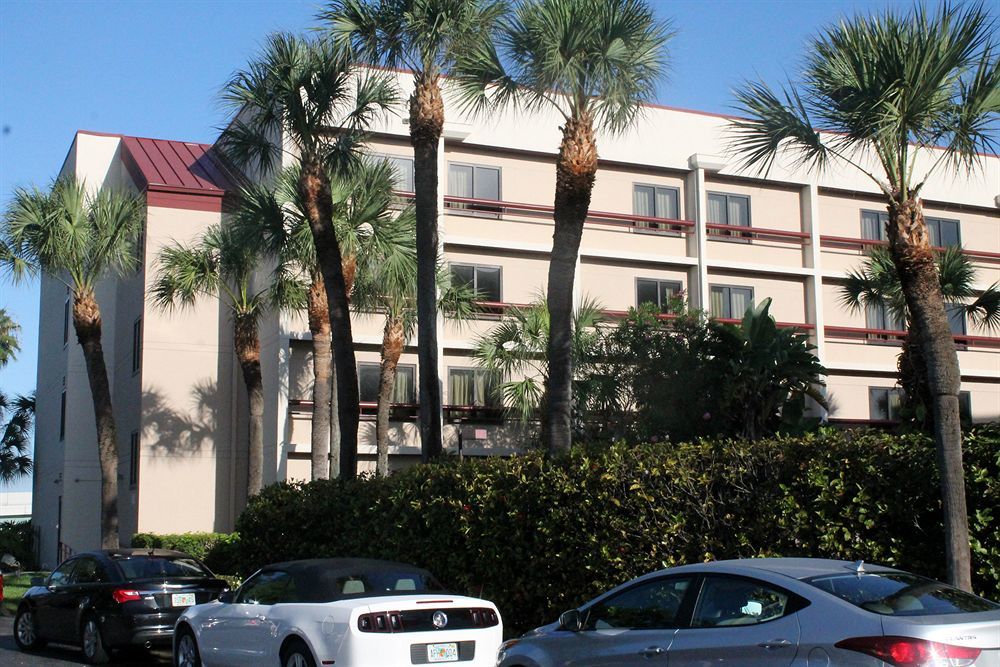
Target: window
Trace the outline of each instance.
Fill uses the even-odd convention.
[[[241,587],[235,599],[236,604],[247,604],[270,605],[290,601],[294,592],[294,588],[291,577],[286,571],[265,571],[252,578]]]
[[[66,412],[67,406],[66,391],[64,387],[61,394],[60,411],[59,434],[60,441],[65,440],[66,424]]]
[[[462,368],[449,369],[448,377],[450,404],[459,406],[498,407],[499,402],[496,392],[497,383],[495,375],[484,369]]]
[[[883,303],[871,303],[866,306],[865,312],[866,314],[866,324],[867,328],[872,329],[895,331],[905,331],[906,327],[905,321],[891,312]],[[880,339],[884,338],[883,336],[874,335]]]
[[[868,240],[886,241],[886,236],[885,228],[888,220],[888,213],[884,211],[879,211],[861,210],[861,238]]]
[[[963,305],[959,303],[946,303],[945,308],[949,323],[950,330],[953,335],[963,336],[967,334],[965,314],[966,312]]]
[[[62,564],[49,575],[48,586],[52,587],[67,586],[70,582],[70,578],[73,568],[79,562],[79,558]]]
[[[691,622],[692,627],[717,627],[754,625],[777,619],[802,608],[803,602],[789,594],[757,580],[726,577],[707,577],[702,585],[702,589]]]
[[[865,610],[883,615],[924,616],[984,612],[1000,609],[1000,605],[933,580],[902,572],[881,572],[877,573],[824,575],[805,580],[810,584]]]
[[[679,281],[669,281],[638,278],[636,282],[636,302],[638,306],[647,303],[655,305],[660,312],[667,312],[671,299],[678,296],[683,286]]]
[[[633,189],[633,213],[638,216],[662,218],[675,220],[679,219],[679,190],[675,188],[658,186],[634,184]],[[664,231],[679,231],[680,227],[649,221],[636,221],[636,228]]]
[[[741,319],[748,308],[753,307],[754,299],[753,288],[733,286],[711,286],[711,316],[716,318],[729,319]]]
[[[392,166],[394,171],[394,188],[398,191],[409,193],[415,192],[414,167],[414,162],[412,158],[407,157],[379,154],[373,154],[373,157],[379,160],[384,160]]]
[[[902,392],[897,388],[889,388],[869,387],[870,409],[870,419],[878,421],[897,421],[899,418],[899,412],[902,400]]]
[[[925,221],[928,227],[930,244],[935,247],[940,247],[957,246],[961,245],[960,232],[960,224],[958,220],[952,220],[926,217]]]
[[[68,342],[70,325],[71,309],[71,297],[67,296],[64,303],[63,339],[63,345],[66,346]]]
[[[958,396],[959,400],[959,410],[960,420],[962,424],[967,426],[972,424],[972,414],[971,393],[968,391],[960,391]]]
[[[143,270],[145,262],[145,246],[146,240],[144,228],[138,232],[135,245],[136,261],[136,271],[140,272]]]
[[[654,580],[635,586],[597,604],[587,612],[587,620],[584,628],[588,630],[627,629],[665,629],[678,627],[678,616],[683,600],[691,585],[692,579],[687,577],[679,578],[674,577]]]
[[[708,201],[707,220],[709,224],[726,225],[737,227],[750,227],[750,199],[746,196],[718,193],[708,193]],[[722,236],[729,236],[749,238],[749,233],[729,232],[718,230],[710,230],[710,233]]]
[[[449,163],[447,193],[452,196],[485,200],[500,201],[500,169],[496,167]],[[464,204],[451,204],[449,208],[486,212],[492,214],[500,214],[500,207],[477,204]]]
[[[456,285],[465,285],[477,292],[477,299],[483,301],[494,303],[502,303],[502,295],[501,286],[502,280],[501,267],[459,264],[451,264],[452,279]]]
[[[140,440],[138,431],[133,431],[130,436],[129,472],[129,485],[131,489],[137,486],[139,471],[139,444]]]
[[[139,372],[141,368],[142,356],[142,319],[138,318],[133,322],[132,343],[132,371],[133,375]]]
[[[70,584],[91,584],[104,583],[108,581],[107,576],[103,567],[95,558],[80,558],[70,578]]]
[[[396,404],[416,404],[415,371],[415,365],[397,365],[396,370],[396,376],[391,403]],[[360,398],[361,402],[374,403],[378,401],[380,378],[380,364],[374,363],[359,363],[358,370]]]

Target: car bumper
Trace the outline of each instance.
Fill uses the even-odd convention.
[[[159,645],[169,645],[172,641],[175,623],[181,612],[165,612],[150,614],[109,616],[105,618],[102,626],[104,642],[110,647]]]

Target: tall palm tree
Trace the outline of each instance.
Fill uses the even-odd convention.
[[[105,189],[90,194],[81,181],[68,177],[57,180],[50,191],[17,189],[4,217],[0,237],[8,248],[7,267],[13,267],[15,281],[34,273],[41,273],[67,286],[72,296],[72,319],[78,342],[82,347],[95,415],[98,454],[101,470],[101,543],[103,548],[119,548],[118,509],[118,443],[111,395],[102,344],[102,318],[95,291],[100,279],[111,276],[124,276],[133,270],[137,261],[134,250],[144,217],[144,203],[141,198]]]
[[[20,325],[15,322],[7,313],[5,309],[0,308],[0,367],[4,366],[11,361],[19,350],[19,343],[17,338],[17,334],[20,329]]]
[[[418,361],[420,382],[420,431],[422,456],[425,461],[442,454],[442,400],[438,364],[437,303],[438,293],[436,282],[438,255],[438,150],[446,117],[440,77],[449,73],[459,55],[476,44],[488,33],[505,5],[495,0],[336,0],[319,17],[326,21],[333,41],[343,47],[350,47],[357,58],[375,65],[407,68],[413,72],[414,89],[409,99],[409,131],[414,154],[417,266]]]
[[[236,73],[223,90],[223,98],[238,114],[219,138],[219,147],[240,168],[253,168],[267,174],[279,167],[285,145],[291,145],[291,159],[301,167],[296,187],[308,219],[329,308],[340,434],[340,476],[355,477],[359,407],[357,377],[347,289],[341,245],[331,223],[333,206],[329,174],[354,164],[365,130],[377,114],[390,108],[396,101],[395,92],[383,74],[354,74],[348,53],[339,52],[326,41],[312,41],[285,34],[270,35],[262,54],[245,69]]]
[[[884,194],[888,212],[887,236],[915,336],[924,354],[931,389],[945,519],[947,569],[951,583],[966,589],[970,587],[970,558],[959,417],[959,368],[920,199],[921,188],[931,174],[944,168],[970,170],[980,161],[980,152],[994,146],[990,134],[1000,109],[1000,70],[994,21],[981,5],[953,6],[944,2],[936,11],[919,5],[906,15],[888,9],[884,14],[846,19],[824,31],[807,46],[808,59],[802,82],[776,92],[764,83],[750,83],[736,93],[740,111],[748,118],[736,122],[734,147],[742,156],[742,167],[760,172],[767,170],[779,155],[817,169],[835,162],[858,170],[871,179]]]
[[[0,391],[0,482],[7,483],[29,475],[32,468],[32,461],[28,453],[32,423],[35,412],[35,396],[17,396],[10,399]]]
[[[158,259],[159,268],[150,291],[150,297],[156,306],[165,310],[193,306],[199,298],[205,296],[222,300],[233,324],[234,351],[240,365],[249,400],[247,493],[248,497],[260,492],[263,487],[263,383],[260,360],[259,319],[271,308],[301,308],[305,297],[293,277],[279,273],[259,287],[254,275],[263,256],[264,246],[261,237],[250,236],[231,224],[210,226],[195,243],[187,246],[176,243],[161,249]]]
[[[975,267],[969,257],[958,247],[949,247],[937,255],[937,270],[941,292],[951,311],[967,317],[980,327],[991,330],[1000,329],[1000,284],[995,284],[979,293],[975,290]],[[842,303],[854,312],[873,307],[883,309],[896,321],[908,322],[910,318],[895,265],[888,249],[879,247],[873,249],[861,267],[848,272],[846,280],[840,291]],[[926,363],[912,328],[909,327],[898,361],[899,381],[909,416],[924,429],[933,425],[932,400],[927,380]]]
[[[552,107],[562,116],[562,139],[556,164],[553,243],[548,274],[547,301],[552,325],[547,351],[549,368],[547,392],[551,419],[548,446],[553,451],[569,449],[571,442],[572,385],[572,332],[573,288],[580,243],[598,166],[597,130],[621,133],[634,123],[643,102],[651,100],[665,71],[666,45],[670,35],[667,24],[657,19],[645,0],[520,0],[502,22],[497,41],[482,40],[474,51],[462,56],[457,64],[460,92],[468,108],[480,111],[509,104],[521,104],[529,110]]]

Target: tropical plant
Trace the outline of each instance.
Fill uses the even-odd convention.
[[[15,357],[20,348],[17,335],[20,330],[20,325],[11,318],[7,313],[5,309],[0,308],[0,367],[4,366]]]
[[[634,123],[643,102],[651,99],[665,70],[665,46],[671,34],[644,0],[521,0],[501,21],[496,40],[482,39],[474,50],[461,54],[456,65],[458,90],[468,110],[483,112],[505,106],[522,106],[531,111],[550,106],[562,117],[562,138],[556,163],[556,186],[553,217],[555,226],[546,293],[551,325],[547,354],[549,368],[547,393],[550,424],[547,446],[552,450],[565,450],[571,446],[572,385],[573,381],[572,326],[574,280],[583,228],[598,167],[596,131],[623,132]]]
[[[112,400],[103,351],[101,313],[95,292],[98,282],[107,276],[125,276],[133,270],[137,261],[134,250],[144,217],[144,203],[141,198],[103,188],[93,193],[73,177],[66,177],[56,181],[47,193],[36,188],[16,190],[4,217],[0,237],[7,249],[6,265],[17,282],[38,272],[66,286],[72,296],[72,322],[82,349],[95,413],[97,448],[101,471],[101,543],[103,548],[119,548],[118,511],[118,447]]]
[[[300,166],[296,188],[308,220],[328,302],[336,383],[336,394],[340,439],[340,476],[356,476],[357,439],[359,414],[358,385],[343,250],[334,230],[330,172],[343,172],[356,163],[365,130],[379,113],[388,110],[396,101],[395,92],[384,73],[357,73],[353,68],[348,53],[340,52],[325,40],[309,40],[286,34],[271,34],[262,53],[246,69],[235,74],[224,89],[223,100],[238,113],[219,138],[218,146],[237,166],[269,174],[280,166],[285,146],[290,146],[291,159]]]
[[[504,5],[493,0],[336,0],[319,17],[326,21],[331,38],[341,47],[348,48],[361,60],[379,66],[408,68],[413,74],[414,88],[409,100],[409,130],[414,153],[414,172],[417,262],[418,360],[420,384],[420,432],[422,456],[425,461],[442,454],[442,402],[438,364],[437,300],[439,296],[436,281],[439,248],[438,233],[438,149],[446,119],[440,78],[450,73],[459,55],[479,43],[492,28]]]
[[[535,302],[525,307],[511,307],[501,322],[476,340],[474,356],[478,364],[492,373],[500,381],[495,390],[503,406],[524,425],[539,418],[543,443],[549,427],[549,418],[547,389],[550,369],[546,354],[550,337],[550,312],[544,297],[540,296]],[[574,386],[574,406],[578,415],[584,416],[587,411],[584,377],[590,364],[594,362],[601,339],[600,325],[605,321],[602,307],[595,301],[587,299],[573,312],[571,348],[574,365],[578,376]]]
[[[968,318],[983,329],[994,330],[1000,328],[1000,286],[995,283],[978,294],[975,288],[975,266],[969,257],[956,245],[937,253],[937,271],[942,295],[948,304],[950,312]],[[908,322],[910,318],[895,264],[887,248],[877,247],[870,252],[861,267],[851,270],[840,290],[842,303],[853,312],[873,308],[885,310],[896,322]],[[899,382],[903,392],[902,417],[910,419],[921,428],[931,429],[933,422],[932,400],[926,372],[926,362],[909,326],[898,361]]]
[[[262,316],[271,309],[301,308],[304,304],[302,292],[293,277],[278,272],[258,289],[255,283],[255,272],[264,254],[264,245],[261,237],[247,234],[232,224],[210,226],[197,241],[187,246],[176,242],[161,249],[158,258],[159,267],[150,291],[150,299],[159,308],[169,310],[194,306],[200,297],[218,298],[225,306],[233,325],[233,343],[249,399],[247,497],[258,494],[263,487],[263,414],[264,404],[258,324]]]
[[[19,478],[28,476],[32,468],[32,461],[29,454],[31,430],[35,412],[35,396],[16,396],[10,399],[0,391],[0,482],[9,483]]]
[[[908,15],[890,9],[880,14],[846,19],[826,29],[807,46],[808,57],[801,84],[790,83],[777,93],[765,83],[750,83],[737,92],[738,110],[746,119],[734,121],[734,149],[742,156],[741,167],[758,172],[766,171],[780,156],[814,169],[837,163],[865,173],[884,195],[888,209],[887,238],[911,320],[910,325],[925,357],[933,401],[935,439],[939,448],[949,581],[966,590],[970,585],[968,522],[963,478],[959,402],[960,372],[920,198],[921,189],[931,175],[943,169],[973,169],[996,140],[990,135],[1000,112],[1000,71],[995,22],[981,4],[962,6],[943,3],[935,10],[919,4]]]

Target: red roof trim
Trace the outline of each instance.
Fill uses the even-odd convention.
[[[147,207],[156,207],[187,210],[221,213],[223,200],[221,196],[203,193],[195,194],[155,189],[150,189],[147,193]]]

